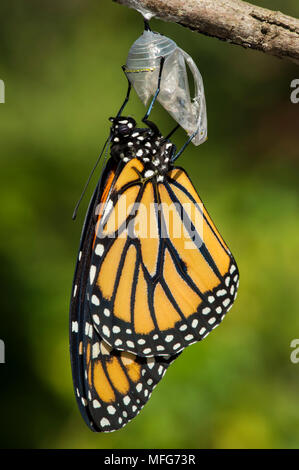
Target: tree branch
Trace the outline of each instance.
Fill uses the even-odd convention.
[[[140,11],[149,16],[154,16],[165,21],[175,22],[203,34],[248,48],[255,49],[280,58],[287,58],[299,63],[299,20],[279,12],[255,6],[240,0],[114,0],[114,1]]]

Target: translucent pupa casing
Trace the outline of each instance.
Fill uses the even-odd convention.
[[[177,46],[174,41],[160,34],[145,30],[141,36],[136,40],[129,51],[125,68],[125,72],[133,87],[144,104],[146,104],[151,96],[156,92],[161,61],[162,56],[165,58],[162,74],[160,92],[157,99],[160,103],[190,136],[197,130],[199,131],[192,140],[195,146],[203,143],[207,137],[207,121],[206,106],[203,82],[201,75],[196,65],[193,60],[187,53]],[[194,89],[195,95],[191,99],[186,64],[189,68],[192,74],[194,81]]]

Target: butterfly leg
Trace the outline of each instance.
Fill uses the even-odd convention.
[[[169,140],[172,135],[180,128],[180,126],[178,123],[172,130],[165,138],[165,140]]]
[[[132,86],[131,83],[125,74],[126,77],[128,82],[128,87],[126,96],[124,101],[120,109],[117,114],[117,117],[120,117],[122,113],[123,110],[128,102],[129,99]],[[125,66],[122,66],[122,69],[125,73]]]
[[[195,137],[198,132],[198,130],[196,130],[188,139],[178,152],[171,157],[171,162],[174,162],[183,152],[190,143],[194,137]]]
[[[165,60],[165,57],[161,57],[159,73],[158,80],[158,86],[146,113],[142,120],[143,124],[144,123],[153,130],[159,134],[159,132],[157,128],[152,122],[148,121],[148,118],[150,114],[160,91],[161,80],[163,68]]]

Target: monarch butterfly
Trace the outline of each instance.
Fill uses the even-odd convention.
[[[202,339],[220,323],[236,297],[239,276],[236,262],[208,214],[186,172],[173,164],[192,137],[178,153],[169,138],[164,138],[154,123],[147,119],[158,94],[163,64],[162,59],[157,91],[143,120],[148,128],[138,128],[134,118],[121,116],[129,96],[130,86],[124,103],[116,117],[111,119],[110,156],[92,197],[84,224],[73,285],[70,313],[70,348],[74,387],[80,411],[87,425],[94,431],[110,432],[121,428],[135,416],[148,400],[154,388],[161,379],[169,366],[187,346]],[[182,228],[181,234],[177,237],[172,228]],[[151,218],[150,228],[146,223]]]

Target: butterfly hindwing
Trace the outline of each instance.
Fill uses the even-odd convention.
[[[89,205],[83,226],[79,248],[79,252],[73,282],[70,306],[70,327],[69,331],[70,339],[70,351],[72,371],[75,394],[79,409],[87,425],[93,428],[86,404],[87,396],[85,386],[85,366],[83,356],[83,343],[86,325],[85,319],[86,291],[87,280],[89,273],[92,241],[94,236],[95,218],[94,214],[98,199],[103,197],[104,182],[108,179],[115,173],[116,165],[110,160],[107,165],[105,171],[94,192]]]
[[[86,405],[91,421],[91,426],[97,431],[113,431],[122,427],[137,415],[150,398],[153,390],[164,375],[168,367],[177,356],[167,357],[158,356],[158,357],[143,358],[124,351],[113,350],[98,334],[95,330],[90,329],[84,340],[84,352],[85,369]]]

